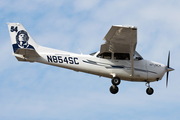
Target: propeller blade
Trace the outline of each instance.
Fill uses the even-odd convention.
[[[168,80],[169,72],[167,72],[166,83],[166,89],[168,86]]]
[[[168,56],[167,68],[169,68],[170,56],[170,50]]]

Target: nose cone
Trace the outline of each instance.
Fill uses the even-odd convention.
[[[173,71],[174,69],[170,67],[167,67],[167,72]]]

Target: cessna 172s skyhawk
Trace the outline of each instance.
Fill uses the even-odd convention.
[[[115,25],[111,27],[111,28],[104,38],[105,43],[101,45],[100,51],[87,55],[77,54],[63,51],[49,48],[40,46],[36,43],[25,29],[20,23],[7,23],[9,29],[14,55],[18,61],[22,61],[37,62],[51,65],[65,68],[83,72],[93,74],[100,76],[111,78],[112,85],[110,88],[110,92],[115,95],[119,90],[117,86],[120,84],[121,80],[131,81],[138,82],[146,82],[147,87],[148,87],[146,91],[148,95],[153,94],[154,90],[150,86],[150,82],[161,80],[165,73],[167,72],[166,87],[168,84],[168,73],[174,69],[170,68],[169,65],[170,54],[169,52],[167,66],[153,61],[145,60],[135,51],[137,42],[137,28],[133,26],[127,26]]]

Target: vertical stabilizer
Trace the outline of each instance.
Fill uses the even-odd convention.
[[[13,50],[15,54],[17,50],[20,49],[26,49],[37,50],[38,46],[38,45],[32,38],[23,26],[22,24],[18,23],[7,23],[11,39]]]

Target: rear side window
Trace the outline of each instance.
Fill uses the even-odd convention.
[[[129,53],[114,53],[114,59],[117,60],[130,60],[130,56]]]
[[[111,59],[111,53],[110,52],[106,52],[104,53],[98,54],[97,57],[107,59]]]

